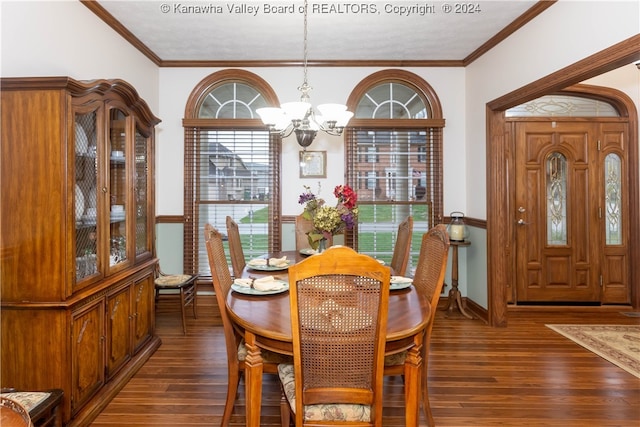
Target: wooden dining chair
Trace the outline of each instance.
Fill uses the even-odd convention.
[[[431,317],[425,333],[421,354],[423,366],[421,383],[422,395],[422,404],[430,427],[435,425],[429,402],[428,391],[428,364],[430,340],[438,304],[444,283],[449,249],[449,238],[445,224],[438,224],[422,236],[421,247],[415,275],[413,279],[413,285],[418,293],[425,296],[430,303],[431,311]],[[403,375],[406,352],[388,356],[385,359],[385,375]]]
[[[405,276],[410,256],[411,245],[413,229],[413,216],[409,216],[399,224],[392,259],[390,265],[393,275]]]
[[[307,233],[313,229],[313,221],[303,217],[303,213],[295,217],[295,228],[296,248],[296,252],[305,249],[312,247],[308,239]],[[327,247],[333,246],[333,236],[330,236],[327,241]]]
[[[321,254],[312,256],[289,268],[291,322],[292,326],[293,364],[280,364],[278,370],[286,400],[281,405],[281,424],[286,427],[293,415],[296,426],[337,425],[382,426],[382,396],[383,372],[389,292],[390,270],[372,258],[344,246],[330,248]]]
[[[246,260],[244,254],[240,236],[238,224],[228,215],[226,218],[226,223],[228,238],[228,243],[231,261],[234,277],[238,278],[241,277],[243,271],[246,265]]]
[[[221,425],[223,427],[228,426],[233,409],[240,379],[244,371],[244,363],[247,351],[242,337],[235,328],[227,312],[226,303],[227,296],[231,289],[232,280],[223,245],[223,236],[211,224],[207,223],[204,228],[205,241],[214,290],[221,317],[227,352],[228,372],[227,395]],[[263,360],[263,372],[276,375],[278,364],[292,362],[290,357],[271,352],[263,349],[261,353]]]
[[[167,274],[162,271],[159,264],[156,265],[154,282],[155,288],[155,303],[157,308],[161,294],[177,292],[179,294],[182,326],[183,334],[187,335],[186,322],[186,310],[188,306],[192,305],[193,317],[197,320],[197,285],[198,275],[176,274]]]

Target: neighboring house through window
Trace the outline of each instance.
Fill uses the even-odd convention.
[[[349,124],[345,140],[347,181],[358,193],[360,211],[357,230],[346,237],[346,242],[361,252],[371,255],[390,263],[394,247],[398,224],[410,215],[414,217],[414,229],[409,269],[415,268],[419,252],[422,234],[443,220],[442,183],[442,131],[444,124],[439,100],[428,83],[416,75],[400,70],[385,70],[365,78],[354,90],[349,98],[348,108],[356,114]]]

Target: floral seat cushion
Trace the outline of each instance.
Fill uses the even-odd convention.
[[[304,419],[318,421],[322,420],[326,421],[369,422],[371,415],[371,408],[369,405],[347,404],[317,404],[313,405],[308,405],[304,407]],[[291,364],[280,364],[278,367],[278,373],[286,397],[292,410],[295,411],[295,385],[294,366]]]
[[[159,287],[174,287],[180,285],[189,281],[194,276],[188,275],[166,275],[158,277],[155,281],[155,284]]]
[[[17,402],[21,405],[28,411],[30,411],[41,403],[49,397],[52,394],[48,392],[10,392],[0,394],[0,396],[10,399]]]
[[[384,357],[384,366],[391,366],[404,365],[407,354],[407,353],[408,352],[404,351],[403,352],[392,354]]]

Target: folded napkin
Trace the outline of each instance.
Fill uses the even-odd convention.
[[[289,265],[289,260],[288,262],[286,255],[281,258],[269,258],[269,266],[278,267],[285,267]],[[263,258],[257,258],[257,259],[250,260],[248,264],[252,266],[267,266],[267,260]]]
[[[266,291],[279,290],[284,288],[285,284],[281,281],[276,280],[273,276],[267,276],[255,279],[245,278],[239,278],[234,280],[234,283],[239,286],[253,288],[260,291]]]
[[[399,283],[404,283],[411,282],[414,280],[411,278],[404,277],[400,276],[391,276],[390,281],[390,283],[394,284]]]

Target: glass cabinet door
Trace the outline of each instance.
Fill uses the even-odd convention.
[[[106,155],[109,156],[108,180],[109,186],[109,218],[110,222],[109,231],[109,266],[113,267],[120,264],[126,264],[128,257],[127,245],[128,241],[127,224],[128,215],[127,196],[127,164],[129,160],[127,156],[127,128],[128,118],[124,111],[114,107],[109,113],[109,132]]]
[[[134,185],[135,213],[136,218],[135,239],[135,250],[136,258],[151,251],[151,243],[149,239],[149,211],[148,203],[149,185],[150,181],[148,164],[149,142],[148,137],[147,139],[136,126],[134,147],[135,155]]]
[[[80,282],[99,273],[99,261],[100,246],[98,242],[98,225],[99,221],[97,201],[98,164],[97,159],[97,113],[96,110],[84,113],[76,112],[74,116],[75,175],[74,202],[75,226],[75,273],[76,283]]]

